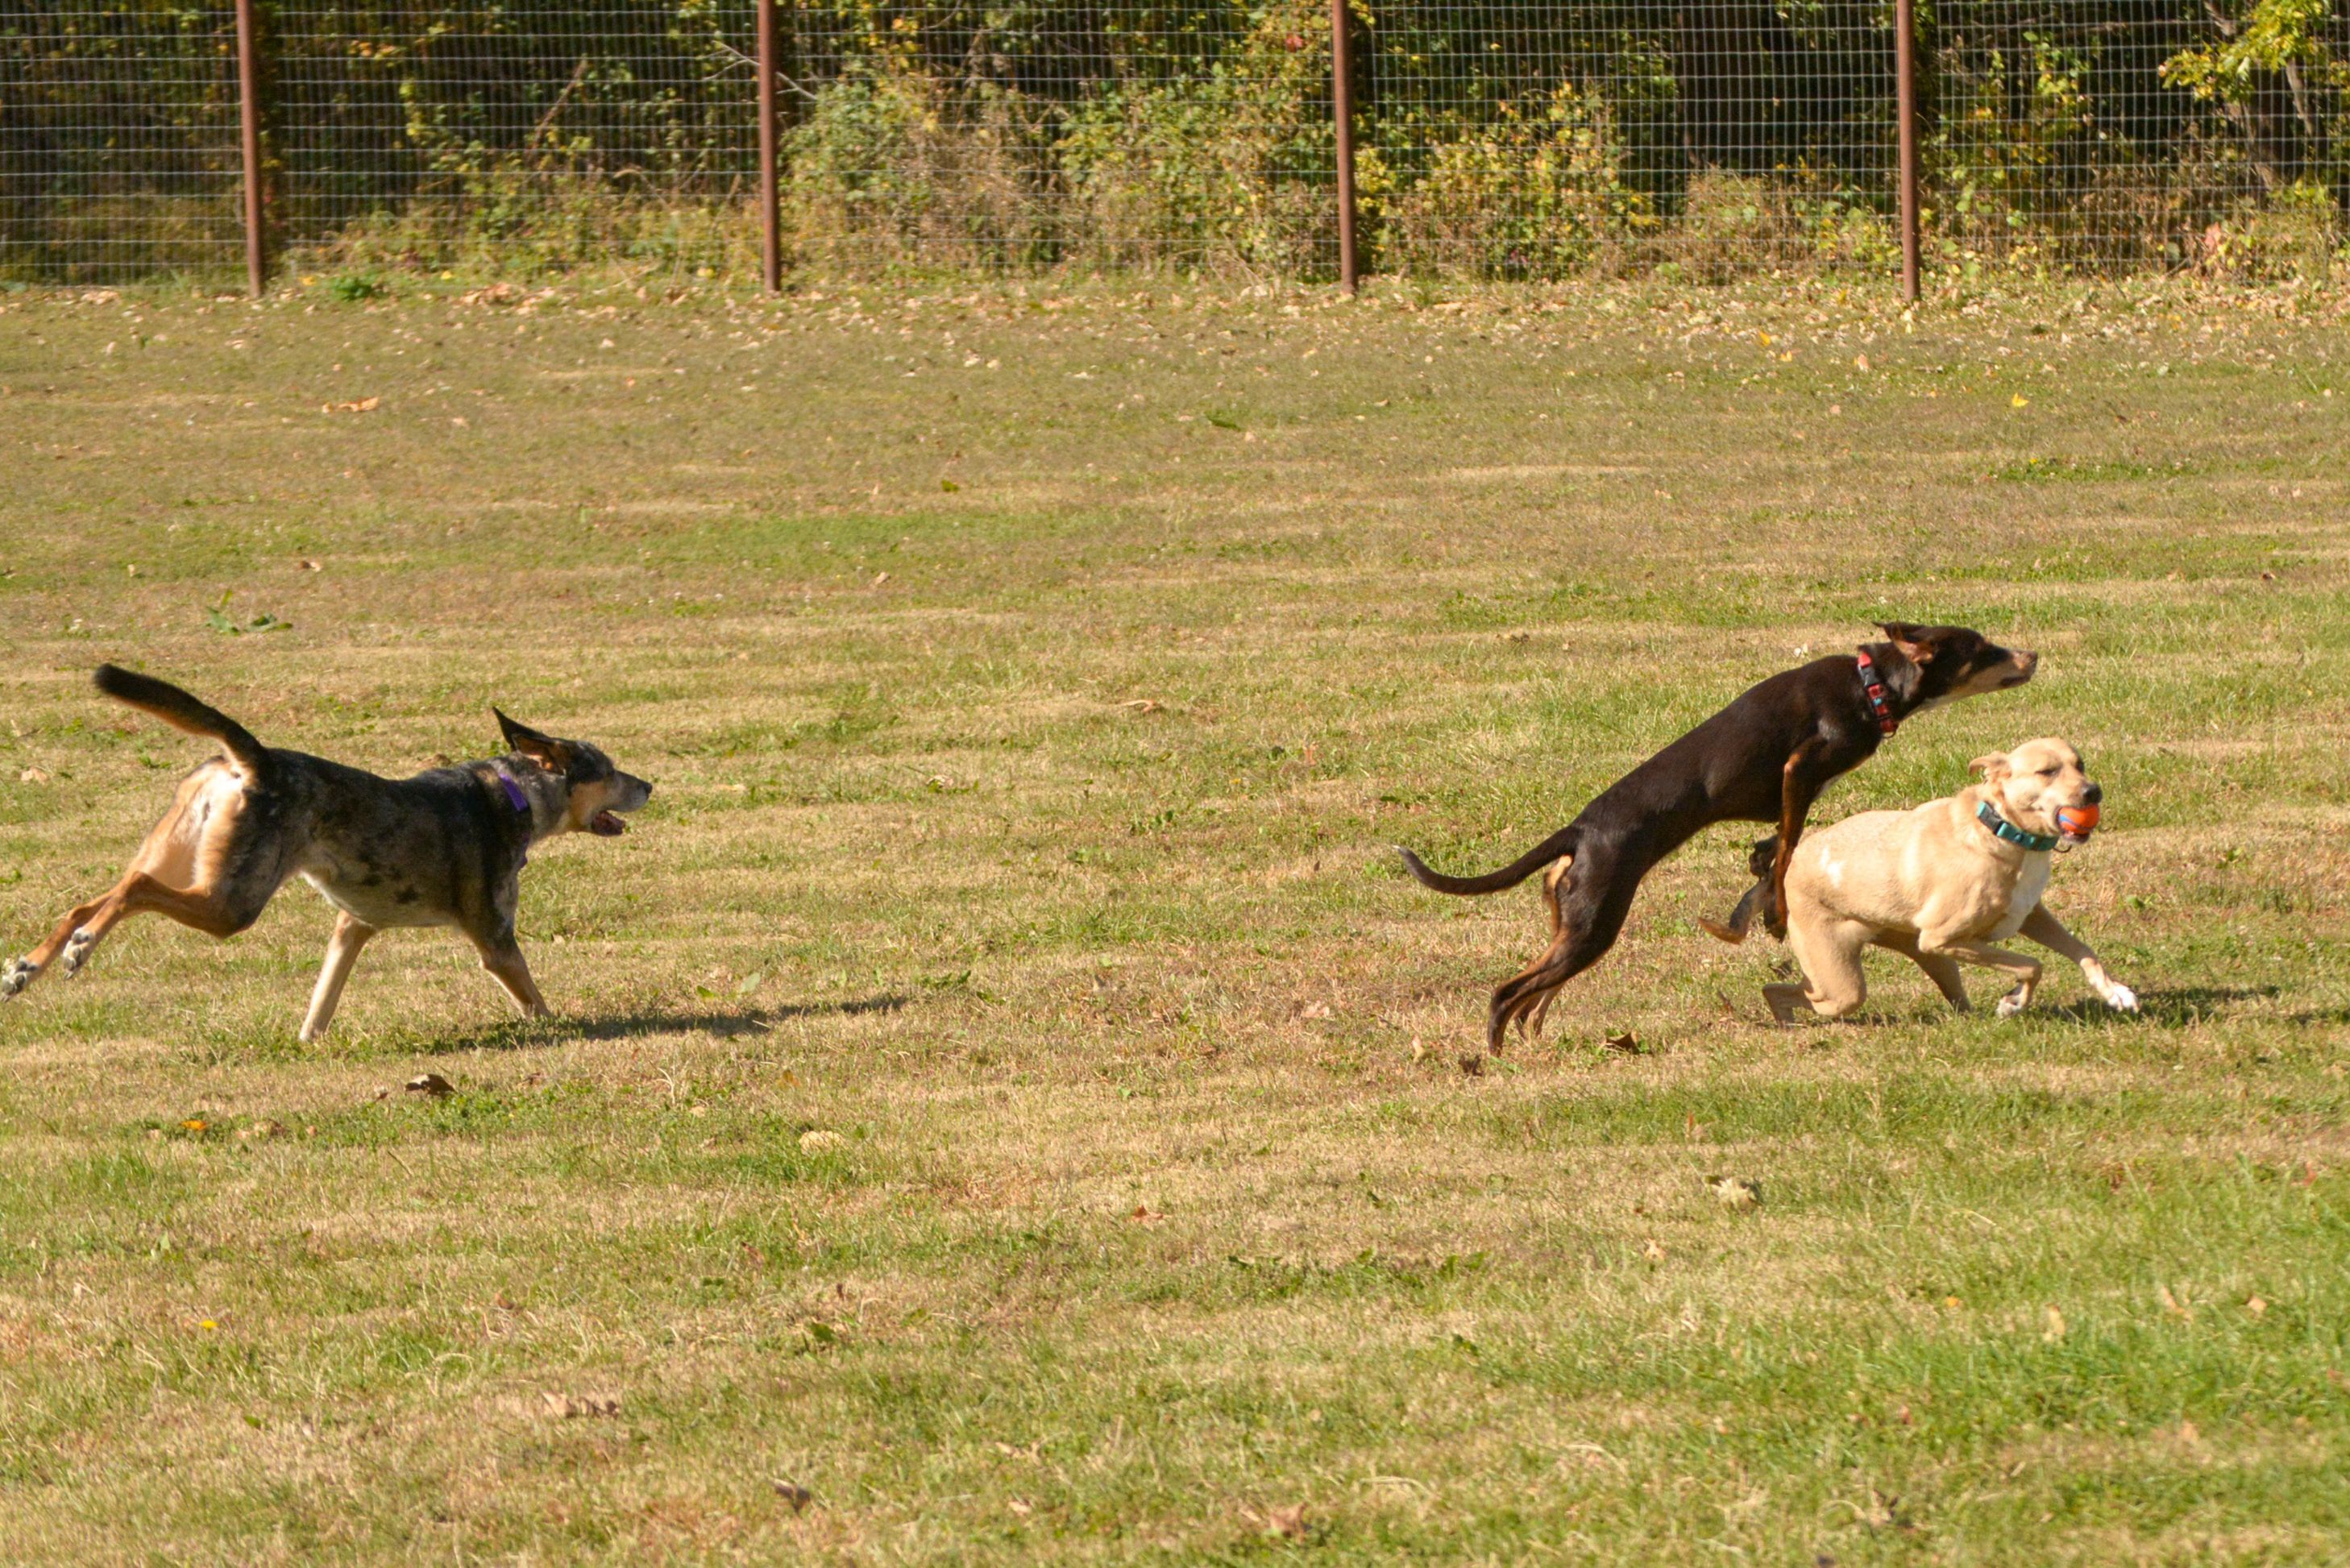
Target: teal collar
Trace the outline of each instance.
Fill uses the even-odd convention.
[[[2029,851],[2045,852],[2054,850],[2060,842],[2058,836],[2030,833],[2007,821],[1989,801],[1979,802],[1977,815],[1979,820],[1999,838],[2019,846]]]

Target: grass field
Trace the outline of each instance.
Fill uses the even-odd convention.
[[[264,306],[181,293],[0,299],[0,947],[15,952],[112,877],[200,747],[91,693],[101,659],[170,674],[279,743],[394,774],[492,749],[488,704],[602,745],[660,788],[627,838],[549,845],[525,875],[525,942],[557,1017],[524,1026],[452,937],[395,934],[368,950],[328,1042],[294,1042],[329,914],[298,884],[227,946],[151,919],[0,1010],[0,1556],[24,1561],[1613,1562],[1629,1563],[2324,1563],[2350,1559],[2350,976],[2344,972],[2350,358],[2341,299],[2106,291],[1931,309],[1819,290],[1477,296],[811,289],[779,305],[577,286],[542,298],[417,281],[369,303],[292,286]],[[2060,866],[2049,901],[2146,1002],[2117,1018],[2064,967],[2025,1018],[1957,1017],[1887,961],[1861,1023],[1779,1031],[1758,1001],[1778,950],[1699,934],[1743,888],[1745,830],[1713,831],[1653,877],[1618,950],[1562,998],[1546,1037],[1466,1073],[1488,992],[1539,945],[1534,892],[1450,902],[1407,881],[1386,845],[1481,869],[1519,853],[1625,768],[1769,671],[1861,639],[1872,617],[1961,620],[2043,653],[2031,687],[1916,720],[1814,817],[1950,793],[1975,754],[2051,732],[2075,741],[2107,790],[2106,831]],[[1717,1203],[1708,1175],[1759,1181],[1758,1208]]]

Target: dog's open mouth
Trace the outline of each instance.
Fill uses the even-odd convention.
[[[593,834],[603,836],[619,836],[627,831],[625,821],[610,810],[603,810],[598,812],[588,821],[588,829]]]

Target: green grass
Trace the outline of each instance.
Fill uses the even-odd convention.
[[[328,1043],[292,1039],[329,921],[299,885],[229,945],[147,920],[0,1012],[0,1511],[10,1559],[974,1562],[2316,1563],[2350,1556],[2350,979],[2345,976],[2345,428],[2350,377],[2338,298],[2160,291],[1981,299],[1921,313],[1831,287],[1488,294],[817,288],[776,304],[575,284],[529,306],[373,275],[244,301],[160,292],[2,301],[0,947],[16,951],[113,876],[199,747],[93,696],[88,670],[114,658],[182,680],[274,742],[394,774],[492,746],[488,705],[598,742],[660,788],[629,837],[546,846],[525,877],[525,942],[557,1018],[525,1025],[447,935],[396,934],[369,948]],[[1964,620],[2044,654],[2031,687],[1921,718],[1824,802],[1820,818],[1949,793],[1972,756],[2043,732],[2073,739],[2108,791],[2106,830],[2060,867],[2050,900],[2146,1003],[2119,1019],[2062,970],[2023,1019],[1950,1016],[1918,975],[1879,964],[1862,1023],[1780,1032],[1759,1002],[1777,950],[1716,946],[1695,929],[1742,890],[1746,829],[1712,831],[1654,875],[1617,951],[1562,997],[1547,1037],[1464,1075],[1488,992],[1539,944],[1534,894],[1445,902],[1401,877],[1389,842],[1452,867],[1499,864],[1744,685],[1887,618]],[[1723,1208],[1704,1179],[1758,1180],[1759,1208]]]

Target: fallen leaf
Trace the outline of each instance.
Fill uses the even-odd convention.
[[[1415,1063],[1422,1062],[1429,1054],[1423,1042],[1419,1037],[1414,1036],[1410,1044],[1410,1060]]]
[[[51,777],[49,774],[36,767],[29,767],[23,770],[19,775],[20,783],[37,784],[48,783]]]
[[[2269,1304],[2262,1296],[2255,1294],[2247,1299],[2244,1304],[2247,1312],[2256,1319],[2264,1315]]]
[[[1461,1055],[1459,1060],[1460,1070],[1466,1075],[1473,1077],[1484,1075],[1485,1059],[1482,1054],[1472,1052]]]
[[[1137,1205],[1128,1218],[1139,1222],[1149,1223],[1164,1216],[1160,1212],[1152,1210],[1146,1205]]]
[[[821,1152],[844,1147],[847,1140],[838,1132],[820,1128],[805,1131],[798,1139],[798,1146],[803,1152]]]
[[[1753,1207],[1761,1202],[1762,1194],[1759,1182],[1740,1177],[1717,1175],[1706,1177],[1706,1184],[1718,1202],[1730,1209],[1740,1210]]]
[[[1163,705],[1159,700],[1146,699],[1128,700],[1119,704],[1122,709],[1139,713],[1150,713],[1161,711]]]
[[[1326,1019],[1332,1016],[1332,1011],[1328,1004],[1321,1002],[1307,1003],[1302,1011],[1301,1016],[1309,1019]]]
[[[576,1397],[554,1391],[546,1391],[542,1393],[542,1401],[548,1413],[559,1420],[587,1417],[612,1417],[619,1415],[620,1406],[617,1398],[597,1396]]]
[[[2044,1309],[2044,1324],[2042,1335],[2043,1342],[2054,1344],[2063,1340],[2067,1331],[2066,1322],[2061,1311],[2052,1303]]]
[[[1264,1516],[1264,1534],[1290,1539],[1303,1538],[1307,1532],[1304,1504],[1269,1510]]]
[[[2011,401],[2011,407],[2020,409],[2029,406],[2029,400],[2021,393],[2012,395]]]
[[[2181,1418],[2178,1429],[2178,1436],[2181,1441],[2189,1444],[2199,1443],[2199,1429],[2190,1419]]]
[[[1607,1049],[1628,1054],[1638,1054],[1641,1048],[1636,1037],[1630,1031],[1606,1035],[1602,1042]]]
[[[795,1514],[803,1511],[814,1501],[814,1494],[807,1489],[792,1481],[777,1479],[771,1483],[778,1496],[789,1505]]]
[[[426,1073],[408,1081],[403,1086],[407,1092],[424,1095],[436,1098],[451,1096],[455,1092],[452,1085],[439,1074]]]
[[[2182,1304],[2166,1284],[2158,1287],[2158,1296],[2164,1309],[2168,1314],[2186,1320],[2191,1321],[2193,1314],[2191,1309]]]
[[[1668,1254],[1659,1242],[1652,1239],[1645,1242],[1642,1251],[1643,1258],[1652,1263],[1662,1262]]]

